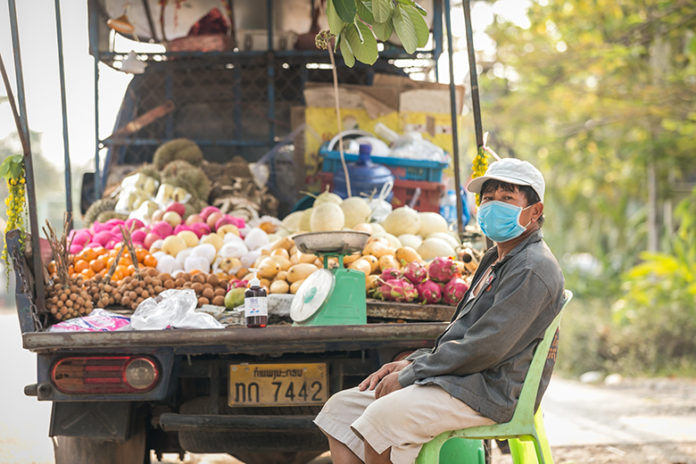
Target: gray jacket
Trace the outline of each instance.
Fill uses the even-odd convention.
[[[562,308],[564,281],[560,267],[547,245],[543,242],[541,232],[537,231],[528,237],[505,256],[502,261],[493,265],[491,274],[475,298],[469,300],[469,290],[460,302],[449,326],[437,339],[432,349],[420,349],[406,358],[413,362],[400,372],[398,379],[402,387],[414,384],[436,384],[483,415],[499,423],[507,422],[511,419],[537,344],[543,338],[545,330]],[[471,289],[477,284],[486,270],[497,258],[497,248],[493,247],[486,252],[473,279]],[[537,399],[537,407],[548,384],[556,356],[549,356],[545,366]]]

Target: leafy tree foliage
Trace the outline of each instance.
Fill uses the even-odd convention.
[[[488,31],[497,44],[495,60],[484,64],[481,93],[485,96],[484,121],[493,132],[501,154],[529,159],[540,164],[546,173],[550,192],[548,235],[555,249],[562,253],[589,252],[603,261],[607,269],[618,273],[636,262],[638,255],[645,247],[648,167],[653,164],[657,171],[659,200],[673,199],[675,182],[695,180],[693,160],[696,149],[696,38],[696,7],[691,1],[581,0],[547,0],[533,3],[529,11],[530,27],[526,29],[497,20]]]
[[[696,192],[681,202],[696,181],[696,5],[692,0],[534,0],[529,10],[530,27],[524,28],[497,18],[487,31],[497,45],[494,58],[482,63],[481,87],[484,125],[493,135],[491,145],[502,155],[527,159],[541,166],[547,178],[546,234],[552,248],[561,257],[582,253],[596,257],[601,265],[575,275],[571,266],[565,266],[567,284],[584,302],[568,320],[563,358],[583,370],[600,369],[630,372],[688,372],[696,367],[696,330],[694,306],[696,299]],[[661,228],[661,253],[648,253],[649,178],[654,178]]]

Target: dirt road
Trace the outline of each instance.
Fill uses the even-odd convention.
[[[617,385],[587,385],[554,377],[543,402],[547,432],[556,463],[576,464],[585,463],[612,464],[625,463],[696,464],[696,380],[652,379],[623,381]],[[16,313],[0,309],[0,351],[3,355],[3,372],[0,384],[0,464],[52,463],[52,447],[47,431],[51,405],[23,395],[23,386],[35,381],[35,355],[22,349]],[[187,456],[186,462],[202,464],[239,464],[233,458],[218,456]],[[493,462],[497,464],[511,463],[509,456],[502,456],[496,449]],[[323,455],[314,464],[329,464],[331,459]],[[177,462],[171,457],[167,456],[166,462]]]

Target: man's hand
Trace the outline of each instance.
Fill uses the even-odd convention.
[[[398,372],[392,372],[384,377],[378,384],[375,391],[375,398],[378,399],[394,391],[398,390],[402,388],[398,380]]]
[[[403,369],[412,362],[407,360],[402,360],[385,364],[377,371],[371,374],[359,384],[359,390],[363,391],[367,389],[374,390],[383,378],[393,373],[397,373]],[[390,391],[400,388],[398,381],[398,375],[395,375],[396,383],[398,387],[391,390]]]

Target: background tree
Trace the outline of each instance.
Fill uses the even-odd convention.
[[[643,250],[660,251],[674,257],[675,231],[693,212],[686,211],[675,218],[673,206],[690,192],[689,185],[696,183],[696,51],[696,5],[693,1],[633,0],[548,0],[533,2],[528,12],[530,25],[527,29],[497,18],[487,31],[497,45],[494,59],[483,63],[481,80],[485,126],[493,133],[491,144],[501,155],[524,158],[540,165],[547,175],[549,217],[544,227],[555,254],[564,258],[582,253],[597,259],[601,266],[586,266],[590,273],[574,275],[571,260],[563,259],[569,287],[581,296],[599,298],[597,314],[605,320],[587,327],[584,336],[593,339],[595,359],[609,360],[618,352],[615,343],[638,343],[620,336],[624,327],[609,320],[611,303],[626,294],[630,274],[623,274],[640,261]],[[662,300],[644,301],[643,307],[652,307],[652,323],[661,324],[659,304],[681,304]],[[657,333],[652,340],[639,339],[640,343],[660,345]],[[660,279],[679,279],[676,275],[663,272]]]

